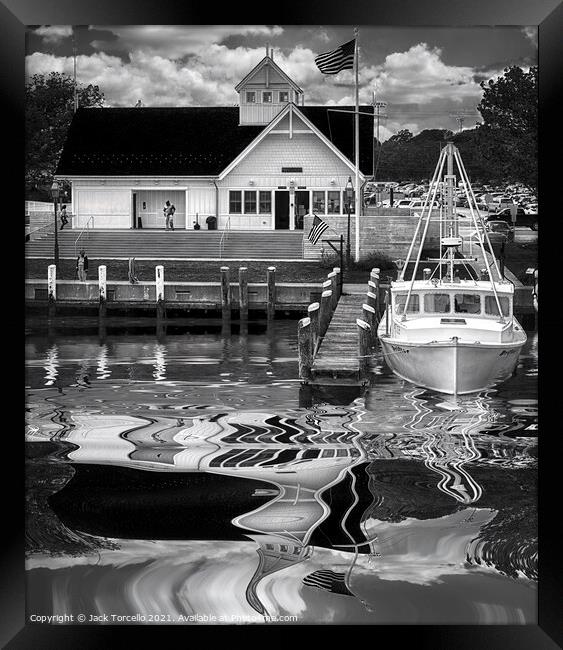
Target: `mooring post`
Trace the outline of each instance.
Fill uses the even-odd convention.
[[[56,274],[57,268],[55,264],[53,264],[48,266],[48,312],[49,318],[54,317],[56,312]]]
[[[311,331],[311,323],[310,318],[307,317],[300,320],[298,324],[298,346],[299,368],[299,375],[301,379],[307,380],[311,380],[311,371],[313,360],[313,349]]]
[[[98,268],[99,292],[99,318],[105,318],[106,314],[107,288],[106,283],[107,267],[104,265],[100,265]]]
[[[220,268],[221,276],[221,295],[222,317],[223,321],[228,321],[231,317],[231,302],[230,279],[230,270],[228,266],[223,266]]]
[[[336,272],[333,271],[327,275],[328,279],[331,283],[330,287],[332,292],[332,307],[334,311],[336,309],[339,297],[338,296],[338,276]]]
[[[275,316],[276,292],[275,277],[276,267],[272,266],[267,268],[267,316],[268,320],[273,320]]]
[[[322,292],[321,297],[320,309],[319,318],[319,336],[322,337],[324,336],[328,328],[331,319],[332,313],[332,291],[329,289]]]
[[[371,345],[375,345],[375,341],[377,322],[376,312],[374,307],[367,304],[362,304],[362,312],[363,320],[368,323],[370,327],[371,337]]]
[[[380,309],[380,269],[377,268],[372,270],[371,279],[370,281],[374,283],[374,287],[373,292],[376,297],[376,302],[375,306],[376,314],[379,315]]]
[[[312,347],[313,355],[314,356],[316,352],[317,347],[319,338],[319,325],[320,305],[317,301],[308,306],[308,316],[311,322]]]
[[[156,294],[156,303],[157,319],[165,318],[165,305],[164,282],[164,266],[158,265],[155,269],[156,282],[155,286]]]
[[[368,291],[366,295],[366,304],[375,309],[376,309],[377,302],[377,298],[376,294],[371,291]]]
[[[339,299],[341,295],[342,289],[341,275],[341,271],[340,267],[333,267],[333,272],[336,273],[336,277],[337,297]]]
[[[239,319],[242,321],[246,321],[248,318],[248,283],[247,279],[248,275],[248,271],[247,267],[239,267]]]
[[[359,378],[362,379],[367,373],[369,369],[369,361],[371,350],[371,340],[370,325],[365,321],[361,319],[356,319],[356,321],[358,332],[358,350],[359,372]]]
[[[379,282],[380,270],[379,268],[372,268],[370,272],[370,280],[374,281],[375,282]]]

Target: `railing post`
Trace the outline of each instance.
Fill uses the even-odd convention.
[[[155,269],[155,277],[156,303],[157,319],[165,318],[165,303],[164,280],[164,266],[158,265]]]
[[[49,317],[53,317],[56,312],[56,276],[57,268],[55,264],[53,264],[48,266],[48,298],[49,306],[48,311]]]
[[[319,336],[322,337],[326,334],[331,318],[332,314],[332,290],[324,290],[321,295],[320,311],[319,316]]]
[[[247,267],[239,267],[239,319],[242,321],[246,321],[248,318],[248,284],[247,279],[248,271]]]
[[[312,343],[313,351],[313,357],[316,352],[317,347],[319,338],[319,322],[320,306],[318,302],[314,302],[308,306],[308,316],[310,320],[311,324]]]
[[[228,321],[231,317],[231,302],[230,279],[230,270],[228,266],[223,266],[220,268],[221,276],[221,295],[222,317],[223,321]]]
[[[427,281],[430,279],[431,273],[431,269],[427,267],[423,269],[423,280]]]
[[[276,294],[276,288],[275,277],[276,267],[272,266],[267,268],[267,316],[268,320],[273,320],[275,316]]]
[[[358,334],[358,351],[359,373],[359,380],[365,377],[369,370],[369,361],[371,349],[371,340],[370,325],[362,319],[356,319]]]
[[[311,371],[313,360],[313,346],[311,332],[311,323],[310,318],[307,317],[300,320],[298,324],[298,346],[299,368],[299,378],[306,380],[310,380],[312,375]]]
[[[107,290],[106,281],[107,267],[104,265],[100,265],[98,268],[99,294],[99,317],[103,319],[106,315]]]

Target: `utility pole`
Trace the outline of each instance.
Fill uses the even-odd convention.
[[[458,122],[459,126],[459,131],[457,132],[462,132],[463,128],[464,121],[467,119],[475,116],[475,112],[465,111],[461,111],[457,113],[450,113],[450,117],[454,119]]]

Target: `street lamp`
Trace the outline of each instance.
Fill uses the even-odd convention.
[[[351,176],[349,176],[345,189],[346,204],[347,212],[347,233],[346,256],[346,265],[348,269],[350,262],[350,227],[351,205],[353,201],[354,196],[354,190],[351,178]]]
[[[58,231],[57,222],[57,204],[60,194],[60,190],[58,182],[55,179],[51,187],[51,194],[53,199],[54,207],[54,232],[55,236],[54,241],[54,264],[58,269],[59,261]]]

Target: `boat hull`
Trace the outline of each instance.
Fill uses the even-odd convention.
[[[452,341],[433,343],[412,343],[380,336],[380,341],[385,359],[389,367],[397,376],[419,386],[447,394],[464,394],[477,392],[491,387],[509,378],[515,370],[519,354],[525,340],[507,344],[490,344],[464,343]]]

